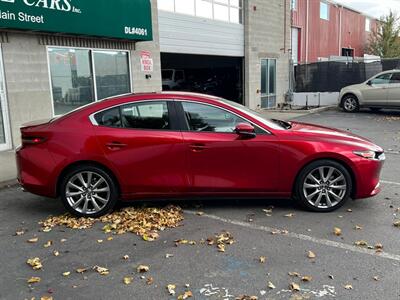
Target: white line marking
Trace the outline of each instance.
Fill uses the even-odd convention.
[[[385,252],[377,253],[373,250],[358,247],[351,245],[324,239],[317,238],[302,234],[291,232],[286,233],[288,234],[282,234],[280,235],[301,240],[306,241],[312,242],[316,244],[333,247],[353,252],[360,253],[382,258],[385,258],[399,262],[400,262],[400,255]],[[201,216],[218,221],[234,225],[243,227],[262,231],[270,233],[273,231],[277,231],[278,229],[265,226],[257,225],[253,223],[248,223],[240,221],[227,219],[215,215],[205,214]],[[186,210],[184,212],[195,216],[197,212]]]
[[[384,184],[396,185],[400,186],[400,183],[396,182],[382,180],[380,182]]]

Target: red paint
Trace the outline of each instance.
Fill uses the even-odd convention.
[[[125,96],[96,103],[60,118],[52,122],[41,122],[25,126],[21,129],[23,137],[43,137],[45,141],[35,145],[25,145],[17,150],[18,175],[21,185],[32,193],[50,197],[57,197],[57,183],[63,171],[72,164],[87,161],[94,162],[107,168],[118,181],[123,199],[184,197],[185,196],[236,196],[291,197],[296,177],[302,168],[313,161],[326,158],[337,160],[346,166],[355,177],[355,198],[368,197],[377,193],[382,162],[363,158],[352,153],[356,150],[371,150],[379,152],[383,150],[369,141],[349,133],[308,124],[292,123],[292,128],[287,130],[271,125],[249,115],[239,109],[212,97],[192,94],[176,93],[158,94],[154,93]],[[89,119],[89,115],[103,109],[113,106],[136,101],[161,99],[180,101],[186,100],[214,105],[232,111],[268,132],[254,137],[232,133],[193,132],[183,131],[139,130],[101,127],[93,125]],[[242,124],[237,127],[248,132],[249,128]]]
[[[371,33],[377,26],[377,20],[370,18],[371,24],[371,32],[365,31],[365,27],[366,17],[360,13],[334,3],[328,2],[329,8],[329,20],[320,19],[320,1],[314,0],[297,0],[297,9],[292,11],[292,26],[301,29],[301,35],[299,40],[300,56],[299,63],[316,62],[320,57],[327,58],[331,56],[341,56],[342,48],[349,48],[354,49],[354,55],[358,57],[363,57],[365,53],[364,49]],[[308,14],[309,23],[307,25],[307,2],[309,3]],[[308,38],[308,57],[306,53],[306,41]]]

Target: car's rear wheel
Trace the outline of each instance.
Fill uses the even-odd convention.
[[[343,97],[341,106],[345,112],[357,112],[359,109],[359,103],[358,99],[355,95],[351,94],[349,94]]]
[[[95,218],[104,215],[113,209],[118,199],[118,188],[112,177],[105,171],[96,166],[85,165],[74,168],[66,174],[61,184],[61,199],[66,209],[72,214],[79,217],[91,217]]]
[[[352,189],[352,180],[350,174],[344,166],[337,162],[329,160],[321,160],[319,161],[315,161],[304,168],[299,175],[297,180],[295,194],[297,200],[301,206],[309,210],[317,212],[331,212],[343,206],[350,196]]]

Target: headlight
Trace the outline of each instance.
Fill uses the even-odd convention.
[[[352,152],[358,156],[362,157],[366,159],[383,161],[385,160],[385,156],[384,152],[376,152],[371,150],[368,150],[364,151],[354,151]]]

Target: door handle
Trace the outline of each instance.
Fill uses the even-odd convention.
[[[127,146],[126,144],[119,142],[109,142],[111,143],[107,143],[106,146],[109,149],[115,151],[113,150],[118,150]]]
[[[192,152],[199,152],[203,151],[207,148],[205,144],[195,143],[197,144],[192,144],[189,146]]]

